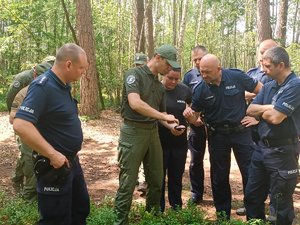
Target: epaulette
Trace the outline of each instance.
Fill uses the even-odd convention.
[[[46,75],[44,75],[40,76],[36,81],[36,84],[39,85],[40,85],[44,86],[47,82],[49,79]]]
[[[258,69],[258,67],[255,67],[250,69],[245,73],[249,73],[254,71]]]
[[[185,73],[185,77],[187,74],[191,74],[196,76],[200,74],[200,73],[197,69],[193,68],[189,70],[189,71]]]

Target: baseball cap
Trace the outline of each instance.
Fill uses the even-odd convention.
[[[165,44],[156,49],[155,52],[156,53],[166,59],[173,69],[180,69],[181,67],[179,63],[177,61],[177,50],[173,46],[169,44]]]
[[[146,63],[148,60],[147,54],[146,56],[144,53],[136,53],[134,59],[134,64],[138,64],[142,65]]]

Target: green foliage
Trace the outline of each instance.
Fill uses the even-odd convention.
[[[7,225],[28,225],[35,224],[38,219],[37,203],[36,202],[32,203],[25,202],[25,201],[19,198],[14,198],[8,197],[5,193],[1,192],[0,193],[0,224]]]
[[[300,75],[300,44],[292,43],[287,49],[288,52],[291,60],[292,68],[294,71],[294,72],[298,74],[299,77]]]
[[[186,208],[175,210],[169,209],[164,213],[146,212],[144,206],[140,204],[133,204],[129,216],[130,224],[135,225],[200,225],[211,225],[216,224],[216,221],[209,221],[205,219],[205,212],[200,209],[194,204],[188,204]],[[37,203],[29,203],[17,197],[9,197],[4,192],[0,191],[0,225],[30,225],[35,224],[38,220]],[[116,214],[114,212],[114,199],[111,197],[106,197],[100,204],[92,203],[90,214],[87,220],[87,225],[112,225],[116,218]],[[231,220],[229,221],[219,216],[218,225],[241,225],[245,224],[250,225],[264,225],[265,223],[260,220],[252,220],[247,222],[243,222],[238,220]]]
[[[113,199],[111,198],[105,198],[101,204],[99,205],[92,204],[91,207],[91,211],[89,216],[87,220],[87,224],[90,225],[100,225],[98,224],[105,225],[109,225],[113,224],[113,223],[116,218],[116,216],[113,209]]]

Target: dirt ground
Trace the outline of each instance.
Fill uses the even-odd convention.
[[[110,196],[114,197],[118,187],[117,147],[119,132],[119,128],[121,120],[120,115],[108,110],[102,112],[100,119],[91,121],[83,121],[82,125],[84,133],[84,141],[82,149],[79,154],[91,198],[95,202],[99,202],[106,196]],[[10,178],[13,173],[18,152],[14,137],[12,127],[8,122],[8,117],[7,113],[0,113],[0,181],[0,190],[4,191],[11,195],[15,195]],[[241,220],[245,220],[245,217],[235,215],[235,209],[242,205],[243,194],[242,189],[241,178],[234,156],[232,156],[231,171],[231,186],[233,199],[232,204],[232,217]],[[215,211],[213,205],[210,181],[208,152],[205,153],[205,189],[204,202],[197,206],[205,211],[209,219],[215,219]],[[188,174],[188,168],[190,157],[188,153],[188,158],[186,164],[186,169],[183,180],[183,201],[186,204],[190,196],[190,186]],[[294,195],[294,204],[297,218],[294,224],[300,224],[300,185],[299,183]],[[134,201],[144,203],[145,199],[139,195],[141,193],[134,191]]]

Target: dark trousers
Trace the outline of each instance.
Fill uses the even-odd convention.
[[[265,219],[265,201],[270,190],[271,203],[274,210],[274,215],[277,219],[276,224],[285,225],[290,225],[295,217],[293,203],[293,198],[292,196],[297,183],[298,171],[298,146],[296,145],[268,148],[261,143],[260,142],[253,154],[249,171],[249,176],[245,194],[245,203],[247,215],[247,219]]]
[[[208,138],[210,157],[211,171],[210,169],[211,176],[211,180],[214,203],[217,213],[224,211],[228,220],[230,218],[231,206],[231,199],[232,201],[231,190],[229,180],[230,167],[231,161],[231,149],[233,149],[234,154],[242,176],[243,190],[245,190],[246,185],[248,177],[248,171],[253,150],[254,145],[252,140],[251,133],[250,129],[246,129],[238,133],[226,134],[221,134],[217,132],[210,133]]]
[[[181,199],[182,191],[182,179],[185,168],[185,164],[187,156],[187,150],[188,148],[187,143],[180,143],[180,145],[173,145],[175,143],[165,142],[161,140],[162,144],[163,154],[163,161],[164,177],[162,187],[162,191],[160,207],[162,212],[165,210],[165,195],[166,175],[168,180],[168,195],[169,203],[173,209],[180,208],[182,207],[182,197]]]
[[[37,188],[38,194],[38,207],[40,215],[39,225],[86,225],[86,219],[88,215],[90,210],[90,206],[89,197],[85,181],[84,180],[83,173],[79,161],[78,156],[73,162],[71,172],[68,176],[66,183],[62,186],[58,186],[54,184],[45,184],[42,179],[38,179],[38,184]]]
[[[192,197],[198,200],[203,199],[204,185],[204,168],[203,161],[205,152],[206,142],[206,133],[205,128],[204,126],[198,127],[191,125],[190,134],[189,132],[188,141],[188,148],[190,151],[191,157],[189,169],[189,173],[191,185],[191,191]]]

